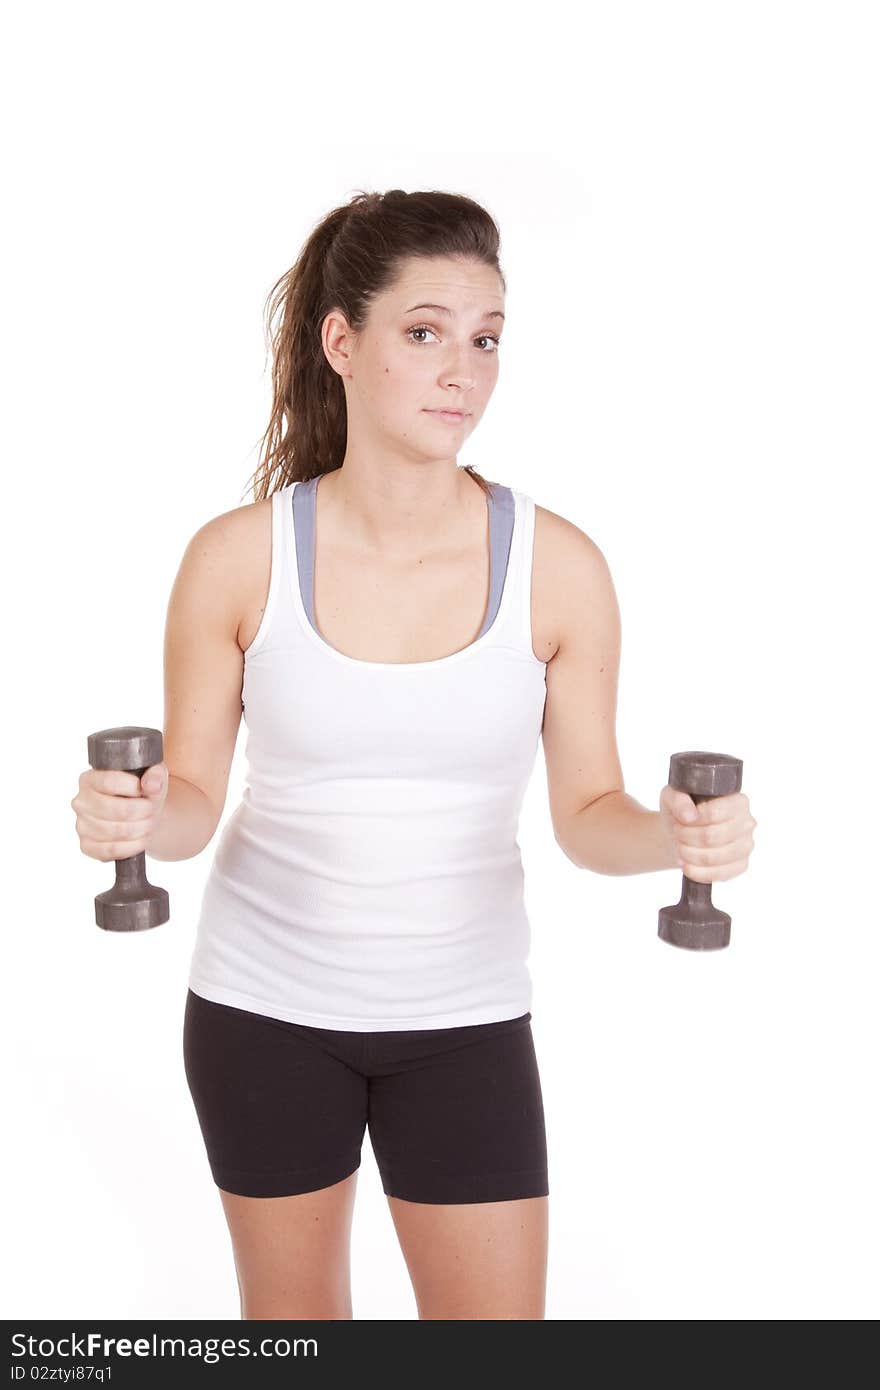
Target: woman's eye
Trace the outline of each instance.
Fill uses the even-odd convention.
[[[480,334],[475,341],[490,341],[495,344],[495,348],[491,350],[485,348],[483,351],[488,353],[492,351],[496,351],[500,346],[500,340],[496,335],[488,334]],[[434,333],[433,329],[426,325],[418,325],[412,327],[407,330],[407,336],[416,333]],[[416,341],[411,338],[410,341]]]

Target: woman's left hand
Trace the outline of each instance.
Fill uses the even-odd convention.
[[[741,792],[717,797],[695,804],[689,795],[666,784],[660,795],[661,821],[678,865],[690,880],[708,883],[733,878],[745,872],[754,843],[753,831],[757,823],[750,813],[748,797]],[[693,819],[687,819],[687,812],[693,813]]]

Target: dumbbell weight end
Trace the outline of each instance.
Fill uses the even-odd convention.
[[[95,917],[98,927],[113,931],[136,931],[155,927],[168,921],[170,913],[168,892],[163,888],[150,884],[146,877],[145,853],[142,851],[135,856],[115,861],[116,879],[113,887],[95,897]]]

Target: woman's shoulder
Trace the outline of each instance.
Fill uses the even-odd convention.
[[[233,570],[242,575],[251,569],[254,561],[269,557],[271,545],[271,525],[273,500],[271,495],[266,498],[246,503],[213,516],[200,527],[190,544],[198,540],[216,561],[222,560],[226,571]]]
[[[177,581],[178,587],[192,587],[202,596],[201,601],[221,606],[236,629],[249,633],[254,613],[259,613],[265,603],[271,569],[273,499],[271,494],[268,498],[248,502],[212,516],[199,526],[189,541]]]
[[[602,551],[593,539],[571,520],[535,502],[534,507],[535,518],[533,552],[533,589],[541,612],[547,613],[553,633],[559,634],[573,602],[581,608],[586,595],[597,593],[608,575],[608,566]]]

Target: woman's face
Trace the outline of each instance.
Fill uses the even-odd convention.
[[[394,452],[407,458],[453,459],[483,414],[498,377],[498,341],[503,329],[504,296],[498,273],[483,263],[442,258],[408,260],[394,287],[373,301],[365,328],[353,335],[343,314],[333,311],[324,321],[324,350],[343,380],[347,401],[349,451],[365,446]],[[451,422],[435,412],[440,409],[464,411],[462,418]]]

